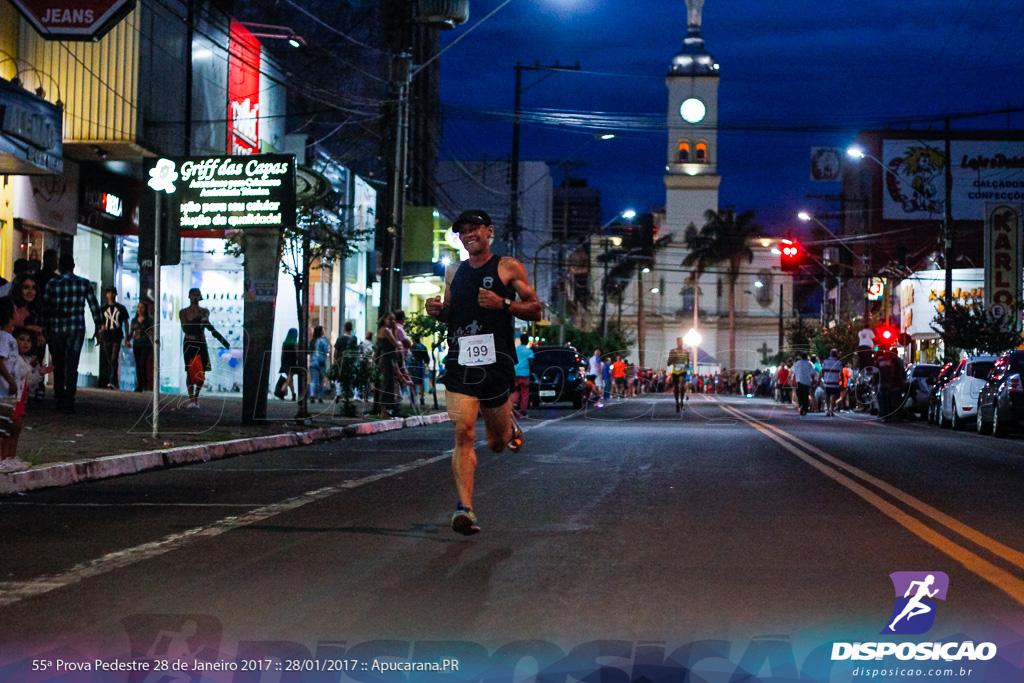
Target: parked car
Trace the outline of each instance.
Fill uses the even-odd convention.
[[[984,386],[997,358],[993,356],[975,356],[961,360],[953,376],[941,391],[940,412],[940,425],[958,430],[965,428],[967,420],[976,421],[976,411],[980,390]]]
[[[535,355],[531,365],[530,406],[563,402],[571,402],[574,408],[580,409],[583,405],[586,387],[585,374],[586,363],[573,348],[564,346],[534,346],[533,350]]]
[[[979,433],[989,432],[998,437],[1006,436],[1017,425],[1024,424],[1024,383],[1021,378],[1024,374],[1024,351],[1010,351],[1000,356],[993,366],[986,383],[980,391],[977,404],[976,427]]]
[[[953,376],[959,363],[946,363],[940,370],[933,383],[929,394],[928,405],[928,421],[932,424],[938,425],[940,421],[940,410],[941,390],[945,385]]]
[[[917,413],[919,417],[924,417],[928,411],[930,394],[936,378],[942,368],[936,364],[917,363],[909,366],[907,372],[908,393],[904,404],[907,411]]]

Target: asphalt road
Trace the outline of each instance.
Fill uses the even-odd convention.
[[[894,610],[893,571],[945,572],[950,586],[928,634],[890,638],[993,641],[1001,648],[997,661],[1020,674],[1024,605],[1024,438],[1001,439],[939,429],[922,423],[882,424],[859,415],[801,417],[768,401],[696,396],[681,416],[666,397],[641,397],[578,413],[554,409],[533,412],[521,454],[479,452],[475,507],[484,532],[466,539],[448,526],[456,498],[450,472],[451,425],[435,425],[0,499],[0,680],[30,680],[29,661],[82,658],[171,659],[307,661],[317,656],[362,663],[387,654],[400,657],[457,656],[480,667],[528,655],[539,669],[573,651],[585,667],[618,666],[636,681],[645,661],[698,659],[707,679],[729,680],[738,666],[767,680],[798,672],[829,681],[859,662],[822,664],[831,641],[878,641]],[[340,680],[342,673],[303,674],[273,670],[210,680]],[[343,680],[404,680],[355,670]],[[995,680],[976,673],[948,680]]]

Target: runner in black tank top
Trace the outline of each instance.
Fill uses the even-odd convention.
[[[448,268],[444,298],[439,297],[426,301],[426,313],[448,324],[449,351],[445,363],[445,376],[439,380],[445,384],[447,409],[455,428],[455,448],[453,454],[453,469],[459,501],[452,519],[452,529],[467,536],[480,531],[472,506],[473,481],[477,460],[474,448],[476,419],[480,413],[484,416],[488,447],[496,453],[507,447],[517,453],[522,444],[522,433],[512,416],[510,396],[514,382],[515,347],[514,318],[540,320],[542,307],[530,285],[523,265],[515,259],[493,255],[489,248],[494,229],[490,219],[482,210],[464,211],[452,226],[471,258]]]
[[[493,291],[503,300],[515,300],[516,292],[501,281],[497,270],[502,257],[494,255],[483,265],[475,269],[468,260],[459,264],[449,287],[451,294],[451,310],[448,322],[448,337],[449,351],[446,358],[444,381],[448,391],[453,391],[477,398],[482,406],[489,408],[499,408],[509,400],[514,382],[515,349],[514,338],[514,316],[508,310],[483,308],[478,302],[479,289]],[[474,339],[482,335],[490,335],[493,340],[494,362],[478,365],[464,365],[459,363],[461,338]],[[480,352],[489,358],[487,346],[476,345],[464,350],[468,362],[478,362]]]

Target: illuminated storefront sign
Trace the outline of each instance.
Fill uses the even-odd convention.
[[[1020,301],[1022,285],[1022,266],[1020,256],[1022,244],[1022,211],[1024,204],[1008,204],[990,203],[986,206],[985,251],[985,304],[993,311],[1002,314],[1016,309]]]
[[[898,290],[901,312],[901,331],[909,334],[916,338],[938,338],[938,333],[932,328],[936,315],[942,311],[945,294],[945,270],[920,271],[899,283]],[[968,304],[982,302],[984,298],[983,273],[982,269],[954,269],[952,273],[953,288],[950,295],[955,302]]]
[[[247,156],[192,157],[172,159],[178,176],[175,195],[180,203],[180,225],[183,232],[192,229],[242,229],[252,227],[282,227],[295,225],[296,188],[294,155],[256,155]]]
[[[232,155],[259,154],[260,74],[261,46],[258,40],[240,23],[232,18],[230,28],[230,42],[228,66],[228,129],[227,152]]]
[[[48,102],[0,78],[0,175],[13,175],[61,174],[63,170],[62,147],[62,117],[59,109]]]

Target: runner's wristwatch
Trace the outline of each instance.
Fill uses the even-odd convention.
[[[512,305],[512,301],[508,298],[504,298],[503,301],[503,306],[504,310],[508,311],[509,310],[511,305]]]

